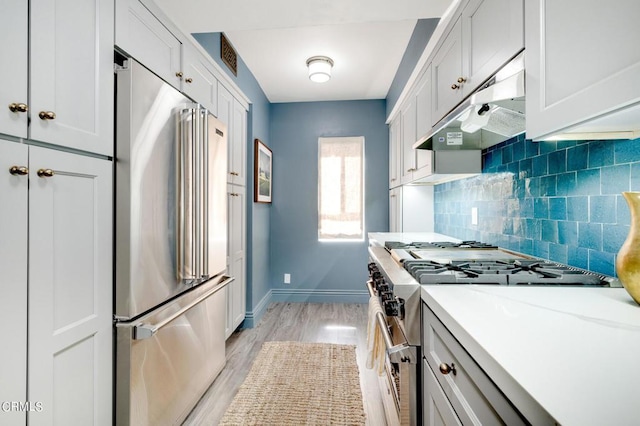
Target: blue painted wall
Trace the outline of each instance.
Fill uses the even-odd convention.
[[[387,103],[386,115],[388,116],[395,105],[402,91],[422,54],[439,21],[438,17],[430,19],[422,19],[418,20],[415,27],[393,81],[391,85],[386,99]]]
[[[640,189],[640,140],[543,142],[533,142],[521,136],[483,151],[483,173],[478,176],[435,186],[435,231],[465,239],[475,239],[496,244],[503,247],[612,276],[615,275],[615,257],[629,230],[630,220],[629,209],[620,192]],[[471,226],[471,207],[478,207],[478,226]]]
[[[247,325],[250,326],[262,316],[270,298],[270,285],[268,277],[270,268],[269,245],[270,238],[269,231],[271,209],[270,205],[253,203],[253,165],[254,139],[259,139],[269,146],[271,104],[255,78],[241,58],[238,56],[238,76],[234,75],[222,61],[220,57],[220,33],[201,33],[192,35],[220,66],[235,82],[242,91],[251,101],[250,109],[248,114],[247,151],[247,185],[246,189],[247,203],[247,248],[246,252],[247,268],[246,272],[247,292]]]
[[[317,204],[318,138],[324,136],[365,136],[365,231],[388,231],[388,131],[385,121],[385,100],[365,101],[349,101],[272,104],[271,109],[271,137],[273,153],[273,201],[271,215],[271,269],[270,280],[272,284],[274,300],[336,302],[345,301],[367,302],[368,296],[363,285],[367,278],[367,241],[357,242],[319,242],[317,234],[318,213]],[[291,273],[291,285],[282,284],[284,273]]]

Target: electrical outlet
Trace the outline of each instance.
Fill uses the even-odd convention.
[[[287,273],[285,273],[284,276],[284,284],[290,284],[291,282],[291,274]]]
[[[474,225],[478,225],[478,211],[477,207],[472,207],[471,212],[471,224]]]

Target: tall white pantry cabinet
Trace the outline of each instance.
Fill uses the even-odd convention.
[[[0,23],[6,37],[0,45],[0,57],[11,58],[11,66],[0,67],[0,163],[0,330],[4,340],[0,358],[0,424],[60,425],[77,424],[112,425],[112,163],[109,159],[113,151],[113,2],[100,0],[77,2],[69,0],[4,0]]]

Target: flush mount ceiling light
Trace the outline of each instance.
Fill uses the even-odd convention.
[[[328,81],[331,77],[331,70],[334,64],[333,60],[331,58],[324,56],[315,56],[310,58],[306,62],[309,73],[309,79],[314,82],[320,83]]]

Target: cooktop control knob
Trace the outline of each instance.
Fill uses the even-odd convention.
[[[385,312],[387,316],[399,316],[400,312],[399,311],[399,305],[397,300],[393,299],[389,300],[387,300],[383,303]]]

